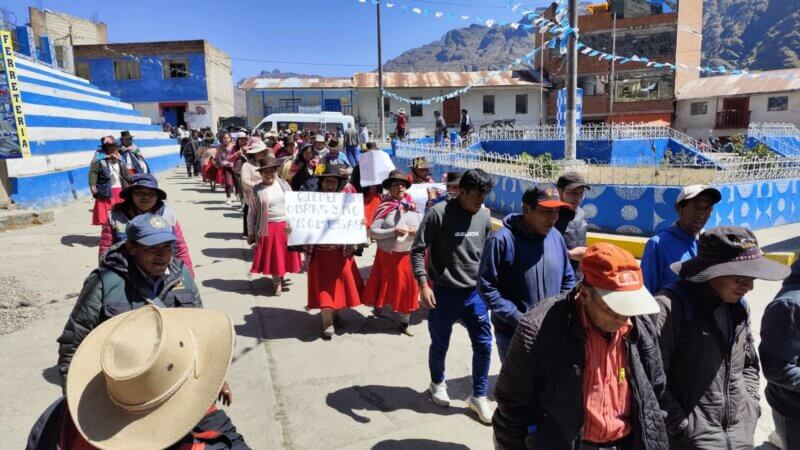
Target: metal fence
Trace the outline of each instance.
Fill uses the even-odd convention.
[[[748,135],[758,138],[781,136],[791,136],[800,138],[800,131],[794,124],[788,123],[750,123],[748,130]]]
[[[607,140],[671,138],[694,148],[700,148],[700,143],[693,138],[670,127],[638,124],[591,124],[582,126],[578,134],[578,140]],[[553,125],[520,125],[522,126],[486,128],[479,131],[480,138],[487,141],[494,140],[563,140],[565,136],[565,128]]]
[[[427,136],[427,129],[424,127],[414,127],[408,129],[406,133],[406,139],[418,139],[423,138]]]
[[[480,168],[492,174],[539,182],[552,182],[561,174],[568,171],[580,171],[590,184],[644,185],[651,186],[683,186],[691,184],[726,184],[781,179],[800,178],[800,158],[775,158],[755,159],[733,158],[727,159],[724,166],[720,166],[717,161],[711,162],[688,156],[679,156],[656,162],[644,159],[623,166],[588,160],[552,160],[516,155],[501,154],[450,146],[438,146],[430,144],[398,143],[396,150],[396,156],[406,159],[423,156],[434,164],[452,166],[465,169]]]

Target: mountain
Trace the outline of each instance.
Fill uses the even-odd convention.
[[[264,70],[257,77],[268,78],[325,78],[319,75],[308,74],[304,74],[292,72],[283,72],[278,69],[273,69],[272,71]]]
[[[731,67],[765,70],[800,66],[800,0],[704,0],[703,55],[703,65],[718,65],[724,63]],[[492,70],[504,67],[508,62],[525,54],[532,48],[533,35],[521,28],[515,30],[509,26],[491,28],[475,24],[468,27],[448,31],[441,39],[403,53],[385,64],[384,69],[388,71],[461,71]]]

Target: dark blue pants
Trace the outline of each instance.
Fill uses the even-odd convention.
[[[475,289],[465,289],[438,287],[433,289],[436,299],[436,307],[428,312],[428,326],[431,338],[431,343],[429,351],[429,366],[432,382],[439,384],[445,380],[445,361],[453,326],[459,319],[467,330],[472,344],[473,354],[472,363],[473,396],[486,396],[488,389],[488,375],[490,364],[492,340],[491,325],[487,308]]]
[[[346,156],[351,166],[351,167],[355,167],[358,163],[358,159],[361,152],[359,146],[346,146],[345,149]]]
[[[513,332],[511,333],[501,330],[495,327],[494,332],[496,342],[501,363],[505,363],[505,358],[507,354],[510,347],[512,336],[513,338]]]
[[[780,437],[783,444],[783,448],[787,450],[800,448],[800,422],[784,417],[773,408],[772,410],[774,422],[776,426],[776,432]]]

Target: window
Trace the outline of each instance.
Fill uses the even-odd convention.
[[[620,102],[630,102],[669,99],[672,98],[674,90],[674,82],[671,74],[660,74],[645,73],[641,74],[618,74],[615,86],[615,101]]]
[[[410,103],[410,116],[413,117],[419,117],[423,116],[423,105],[421,104],[416,104],[412,103],[411,105]],[[420,97],[411,97],[411,100],[422,100],[422,98]]]
[[[528,94],[516,94],[516,114],[528,114]]]
[[[390,98],[388,97],[383,97],[383,111],[384,117],[388,117],[391,115],[390,104]]]
[[[139,62],[134,60],[135,61],[114,61],[114,72],[116,80],[137,80],[141,78],[140,67]]]
[[[778,97],[768,97],[768,106],[767,111],[788,111],[788,96],[782,96]]]
[[[690,115],[694,116],[699,115],[706,115],[708,108],[708,102],[693,102],[690,106]]]
[[[90,76],[90,68],[89,63],[85,62],[76,62],[75,64],[76,76],[88,80],[86,81],[91,81]]]
[[[163,75],[165,79],[176,78],[187,78],[189,74],[188,67],[188,59],[165,59],[162,61],[163,69]]]
[[[495,114],[495,95],[483,95],[483,114],[487,115],[491,115]]]

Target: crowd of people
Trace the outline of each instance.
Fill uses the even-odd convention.
[[[424,208],[408,194],[413,184],[433,184],[432,165],[423,157],[390,172],[380,185],[362,186],[360,157],[379,148],[348,129],[342,135],[290,131],[249,133],[241,129],[216,135],[209,130],[180,136],[180,157],[186,161],[187,174],[214,189],[222,184],[228,205],[244,209],[243,237],[253,246],[251,273],[272,277],[272,296],[290,288],[289,274],[308,273],[307,310],[319,311],[321,337],[331,339],[345,309],[368,304],[375,316],[395,320],[399,333],[413,337],[409,316],[421,309],[427,310],[429,387],[430,401],[443,408],[451,405],[444,366],[454,324],[465,326],[472,347],[472,393],[467,402],[479,421],[492,425],[497,449],[751,449],[759,415],[759,355],[767,381],[767,396],[784,449],[800,448],[800,380],[797,356],[800,351],[800,262],[790,268],[765,258],[752,231],[739,227],[704,228],[722,194],[714,186],[685,186],[675,200],[676,221],[648,241],[640,264],[630,252],[609,243],[587,243],[588,216],[580,205],[591,186],[579,172],[563,173],[553,184],[539,183],[523,193],[518,213],[507,215],[495,230],[484,201],[493,188],[492,178],[481,169],[445,173],[445,192],[431,188]],[[59,341],[58,369],[64,380],[64,397],[51,406],[33,428],[28,449],[155,448],[247,449],[247,444],[217,403],[229,406],[233,393],[225,380],[234,344],[230,318],[203,308],[188,249],[175,213],[166,206],[167,195],[132,146],[129,132],[120,140],[106,135],[90,165],[89,184],[96,201],[91,223],[101,226],[99,265],[87,278]],[[287,191],[362,194],[368,242],[358,245],[288,245]],[[785,280],[784,288],[763,314],[761,347],[755,349],[746,297],[756,279]],[[489,401],[489,373],[494,340],[502,366],[495,390],[496,405]],[[369,244],[377,248],[370,275],[363,280],[356,259]]]

